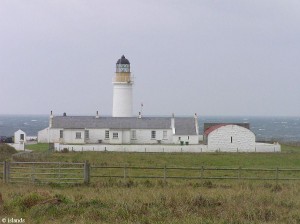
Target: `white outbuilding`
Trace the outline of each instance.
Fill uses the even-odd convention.
[[[204,133],[204,138],[209,150],[219,151],[236,152],[244,152],[255,151],[256,144],[255,141],[255,134],[250,130],[243,125],[243,126],[236,124],[216,124],[206,129]]]
[[[23,143],[22,144],[26,143],[26,133],[20,129],[14,133],[14,143],[19,144]]]

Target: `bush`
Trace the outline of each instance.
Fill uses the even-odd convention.
[[[69,149],[67,148],[62,148],[64,149],[60,152],[64,153],[68,153],[69,151]]]
[[[17,150],[11,146],[4,143],[1,143],[0,146],[0,161],[4,161],[8,159],[10,159],[13,154],[17,153]]]

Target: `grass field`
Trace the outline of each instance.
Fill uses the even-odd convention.
[[[166,185],[161,180],[149,179],[138,180],[131,179],[100,179],[88,185],[69,186],[51,185],[42,185],[0,184],[0,191],[4,202],[0,203],[0,217],[24,218],[27,223],[175,223],[288,223],[300,223],[300,181],[249,181],[211,180],[178,181],[168,180]],[[282,153],[203,153],[199,154],[187,153],[129,153],[97,152],[55,153],[47,154],[42,158],[48,161],[81,162],[87,160],[92,164],[107,165],[163,166],[186,167],[208,166],[215,167],[254,167],[273,168],[277,167],[292,168],[300,168],[300,147],[282,146]],[[48,145],[35,145],[33,150],[38,154],[48,149]]]

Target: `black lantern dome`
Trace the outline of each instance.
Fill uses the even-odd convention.
[[[124,57],[126,56],[122,55],[123,56],[119,59],[118,60],[116,64],[130,64],[129,60]]]

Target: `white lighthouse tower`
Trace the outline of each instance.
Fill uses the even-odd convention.
[[[131,117],[132,115],[132,93],[133,79],[131,75],[130,68],[130,63],[128,59],[126,59],[124,55],[117,61],[116,66],[116,71],[115,76],[113,79],[113,107],[112,116],[115,117]]]

